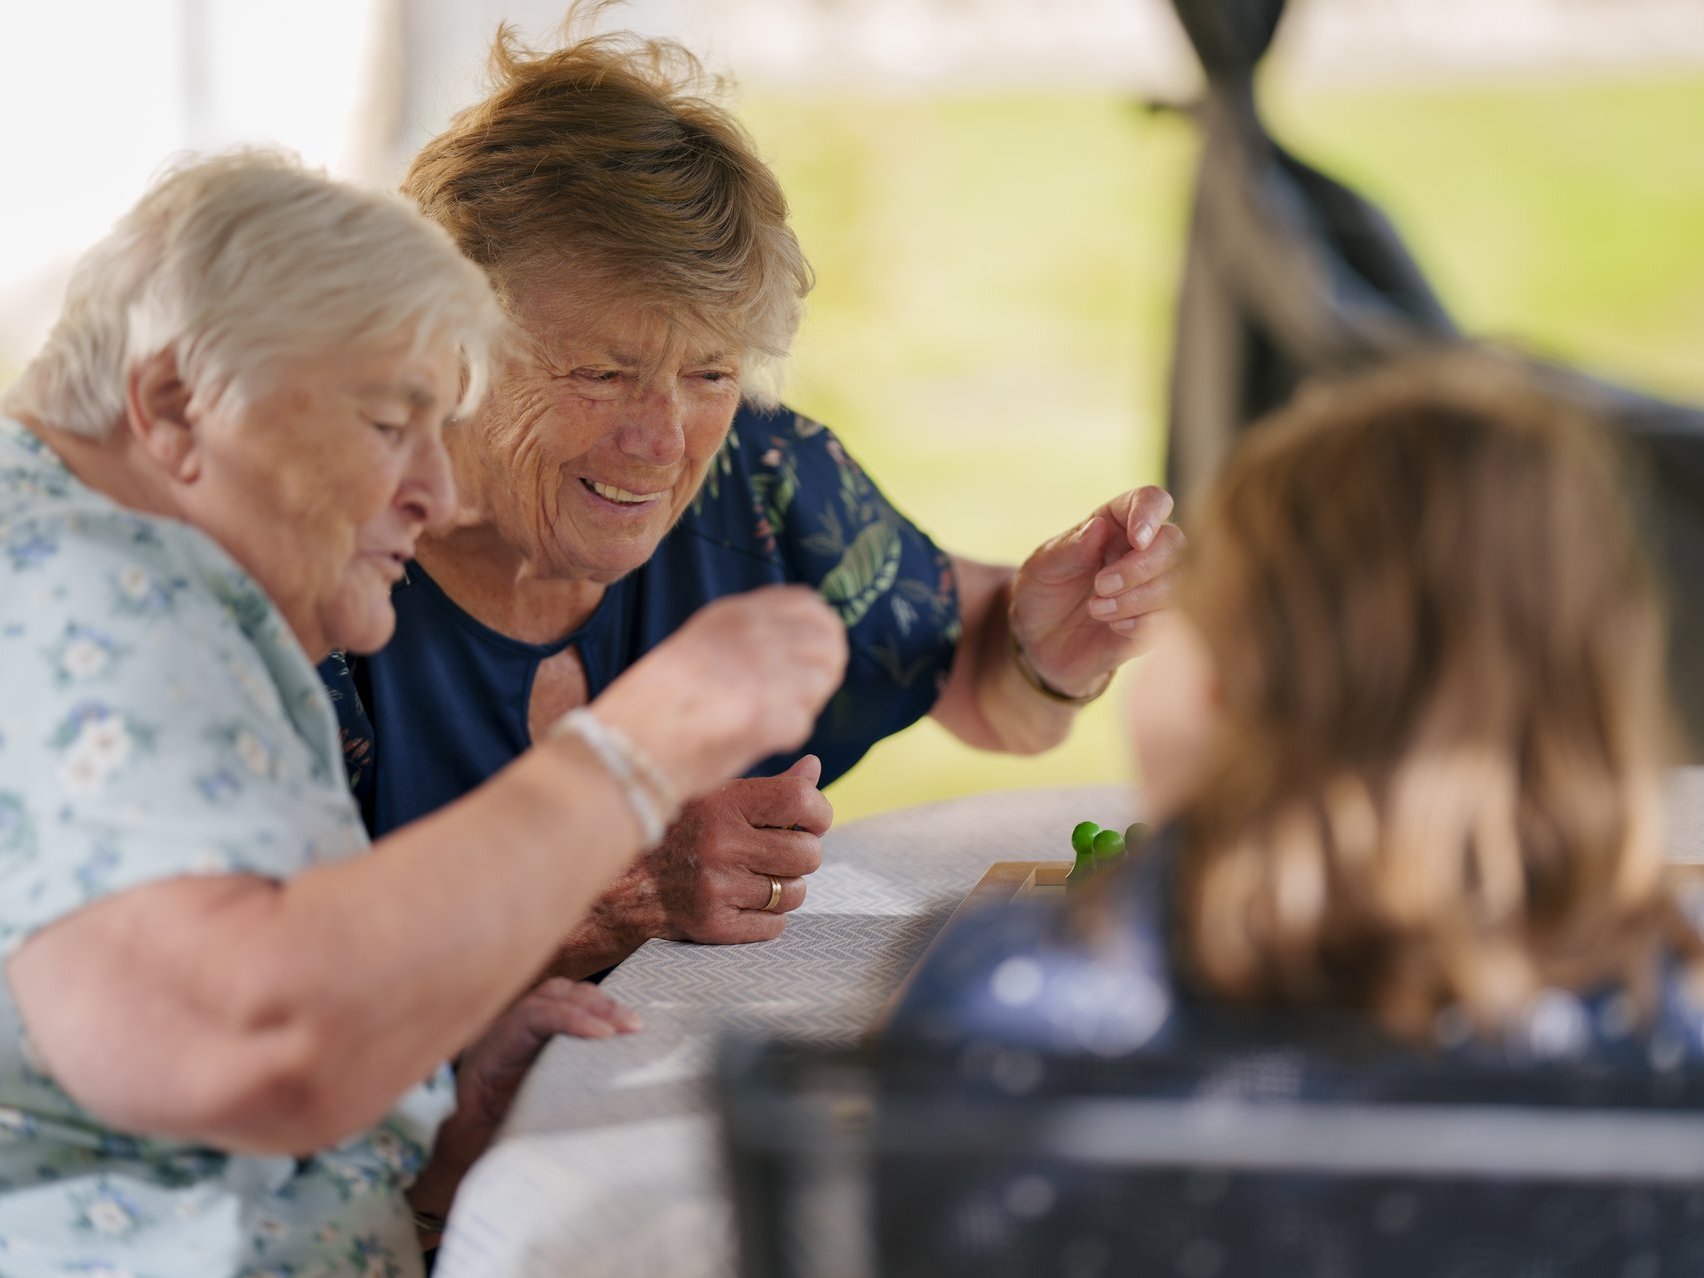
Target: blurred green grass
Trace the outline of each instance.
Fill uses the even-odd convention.
[[[1148,114],[1111,94],[890,97],[750,95],[740,106],[793,202],[796,226],[820,277],[799,343],[789,402],[834,426],[895,501],[950,551],[1012,562],[1118,489],[1160,476],[1172,296],[1181,263],[1194,152],[1192,129],[1178,117]],[[1528,81],[1501,86],[1374,87],[1315,91],[1280,82],[1268,85],[1267,110],[1276,132],[1297,150],[1383,204],[1462,323],[1665,393],[1704,400],[1704,155],[1689,125],[1704,116],[1704,77],[1646,81]],[[832,792],[840,819],[987,789],[1112,781],[1129,775],[1117,690],[1084,713],[1070,742],[1044,757],[1007,758],[970,751],[928,721],[882,744]]]

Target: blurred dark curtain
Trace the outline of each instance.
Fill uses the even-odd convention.
[[[1278,28],[1286,0],[1172,0],[1206,72],[1206,89],[1194,111],[1202,136],[1188,248],[1177,310],[1171,380],[1167,482],[1184,499],[1210,475],[1238,433],[1287,398],[1309,376],[1353,371],[1425,346],[1465,341],[1388,219],[1366,199],[1290,154],[1264,130],[1253,91],[1253,73]],[[1672,618],[1671,685],[1692,758],[1704,740],[1704,410],[1662,402],[1562,368],[1543,366],[1539,371],[1562,392],[1589,404],[1625,431],[1643,480],[1642,514],[1651,546],[1664,572]]]

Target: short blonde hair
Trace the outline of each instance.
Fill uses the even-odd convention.
[[[1213,653],[1222,709],[1206,779],[1181,819],[1181,947],[1196,983],[1236,1001],[1360,1007],[1400,1033],[1421,1036],[1451,1007],[1485,1030],[1506,1028],[1546,985],[1582,990],[1615,980],[1649,994],[1665,944],[1697,957],[1698,939],[1670,901],[1664,879],[1660,781],[1672,740],[1665,710],[1665,615],[1624,494],[1629,480],[1605,428],[1504,361],[1456,355],[1313,391],[1250,434],[1213,487],[1193,541],[1179,602]]]
[[[424,146],[411,164],[402,188],[508,296],[524,277],[544,269],[571,281],[570,306],[592,314],[617,303],[647,306],[745,356],[742,380],[749,395],[767,403],[798,326],[812,274],[788,221],[786,198],[741,125],[710,97],[721,87],[683,46],[626,32],[586,35],[582,29],[604,4],[581,4],[563,26],[564,47],[534,51],[521,46],[511,27],[500,27],[490,57],[491,93]]]
[[[0,408],[85,437],[105,438],[124,418],[127,375],[137,363],[162,351],[172,350],[186,387],[210,406],[233,394],[240,401],[292,362],[342,347],[410,340],[420,347],[445,337],[460,347],[465,363],[461,412],[469,411],[481,397],[502,316],[484,275],[461,256],[447,236],[395,195],[353,188],[304,169],[290,157],[259,150],[189,161],[168,172],[75,267],[59,321],[39,352],[5,396]]]

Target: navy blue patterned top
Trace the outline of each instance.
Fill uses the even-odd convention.
[[[950,558],[890,504],[828,429],[787,409],[768,411],[742,406],[697,498],[648,563],[609,587],[595,612],[579,630],[552,644],[522,643],[490,629],[457,607],[416,563],[394,595],[398,625],[392,643],[373,657],[333,656],[320,667],[338,710],[349,774],[370,831],[377,836],[442,806],[478,786],[529,746],[528,705],[538,664],[570,646],[577,648],[592,697],[712,599],[776,583],[811,584],[838,610],[849,634],[848,675],[801,751],[822,757],[824,785],[846,772],[879,740],[911,724],[931,709],[949,672],[960,632],[958,598]],[[763,761],[753,776],[781,770],[791,758]]]
[[[1057,902],[1026,898],[964,919],[930,951],[889,1025],[891,1035],[943,1048],[981,1041],[1052,1052],[1120,1056],[1139,1052],[1184,1053],[1257,1043],[1385,1055],[1399,1069],[1413,1053],[1379,1035],[1369,1018],[1347,1010],[1239,1009],[1193,993],[1176,963],[1174,880],[1179,841],[1170,830],[1159,832],[1112,886],[1109,925],[1081,937]],[[1668,958],[1663,962],[1654,1007],[1642,1018],[1628,992],[1614,986],[1582,993],[1553,988],[1541,992],[1501,1037],[1488,1040],[1473,1033],[1464,1014],[1444,1012],[1435,1029],[1437,1056],[1468,1066],[1499,1069],[1547,1061],[1662,1072],[1704,1066],[1704,1006],[1695,998],[1679,960]],[[1704,903],[1691,895],[1682,901],[1695,927]]]

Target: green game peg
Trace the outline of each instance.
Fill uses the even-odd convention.
[[[1082,886],[1094,872],[1095,860],[1093,847],[1095,838],[1101,831],[1101,827],[1093,821],[1083,821],[1072,829],[1070,841],[1075,855],[1074,864],[1066,879],[1067,890]]]
[[[1095,836],[1093,843],[1094,862],[1098,870],[1114,862],[1125,854],[1126,844],[1125,837],[1115,830],[1104,829]]]
[[[1092,821],[1084,821],[1077,824],[1071,832],[1070,841],[1073,851],[1080,855],[1085,852],[1091,851],[1094,838],[1100,832],[1101,828],[1098,824]]]

